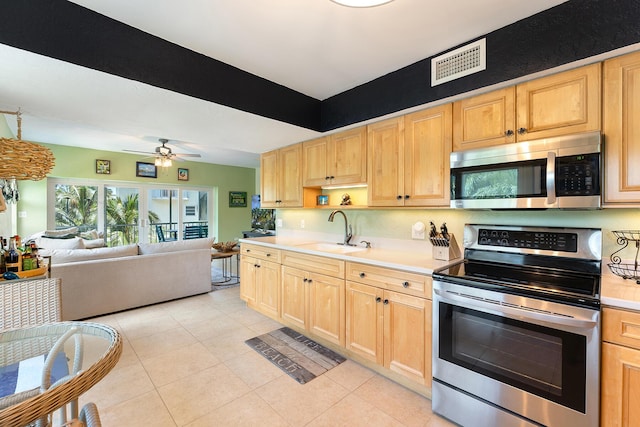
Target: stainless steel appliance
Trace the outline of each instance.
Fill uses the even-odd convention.
[[[464,260],[433,272],[433,411],[463,426],[482,427],[510,426],[597,427],[599,417],[600,315],[601,229],[555,228],[482,225],[466,224],[464,230]]]
[[[450,207],[455,208],[507,209],[532,208],[544,209],[551,208],[600,208],[602,176],[601,136],[599,132],[585,133],[450,153],[451,192]]]

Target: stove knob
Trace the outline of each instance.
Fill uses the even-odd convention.
[[[502,239],[500,242],[500,244],[504,246],[508,246],[509,242],[508,239]]]

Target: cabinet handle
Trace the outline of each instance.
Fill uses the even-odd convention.
[[[325,179],[325,180],[329,180],[331,177],[330,176],[326,176]]]
[[[518,129],[518,134],[522,135],[523,134],[527,132],[527,129],[522,127]]]
[[[330,176],[330,179],[335,179],[335,176]]]
[[[361,272],[359,275],[360,278],[364,278],[366,276],[364,272]]]
[[[405,199],[409,199],[410,197],[410,195],[405,195],[404,197]]]
[[[383,303],[384,305],[388,305],[389,304],[389,300],[388,299],[384,299]]]
[[[246,249],[245,252],[249,253],[250,251],[250,249]]]
[[[308,280],[309,279],[305,278],[304,277],[303,282],[307,282]]]
[[[407,281],[403,282],[402,286],[405,288],[408,288],[410,284],[408,283],[410,282]]]
[[[381,300],[381,297],[376,297],[376,301],[377,303],[381,302],[382,298]]]
[[[505,136],[509,137],[514,135],[514,131],[510,129],[505,131]]]
[[[266,256],[269,257],[272,255],[269,253],[267,253]]]
[[[258,268],[262,267],[258,264],[253,265],[257,268]]]
[[[399,195],[397,197],[398,200],[402,199],[402,197],[403,196]]]
[[[308,283],[312,283],[312,279],[308,279]]]

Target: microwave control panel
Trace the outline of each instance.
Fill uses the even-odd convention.
[[[600,153],[594,153],[592,154],[567,156],[565,157],[558,157],[555,164],[556,196],[589,196],[600,195]]]

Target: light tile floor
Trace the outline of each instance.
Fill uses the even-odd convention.
[[[278,323],[246,307],[239,297],[239,287],[233,287],[202,295],[96,318],[89,320],[111,325],[122,333],[124,344],[123,354],[117,366],[100,382],[80,398],[80,405],[92,401],[98,405],[103,427],[151,426],[157,427],[182,426],[197,427],[214,426],[408,426],[449,427],[454,425],[432,413],[429,400],[349,360],[302,386],[275,367],[243,342],[247,339],[281,327]]]

